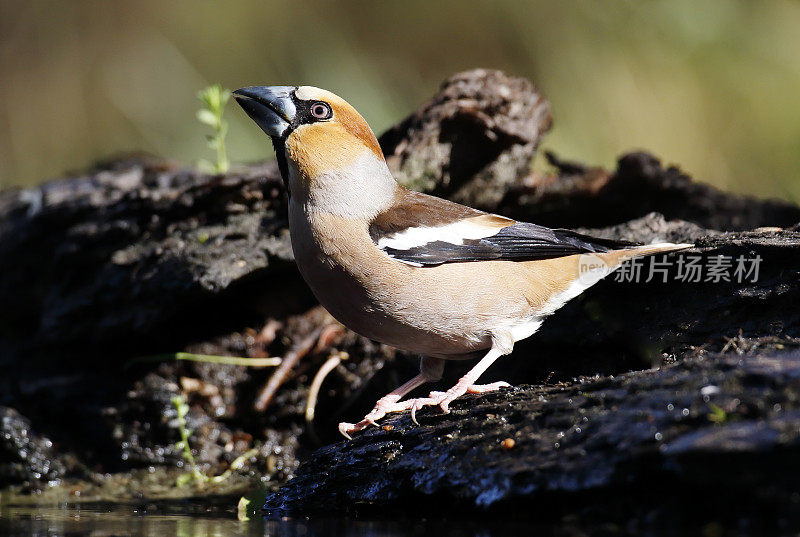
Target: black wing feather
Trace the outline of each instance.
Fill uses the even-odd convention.
[[[387,247],[383,250],[395,259],[408,263],[427,266],[453,262],[464,262],[490,260],[507,260],[522,261],[553,258],[585,253],[601,252],[635,246],[635,243],[592,237],[564,229],[553,229],[528,223],[517,223],[500,230],[497,234],[481,239],[466,239],[459,245],[441,241],[435,241],[403,250]]]

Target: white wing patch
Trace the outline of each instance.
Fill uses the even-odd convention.
[[[396,250],[406,250],[434,242],[445,242],[456,245],[464,245],[464,240],[485,238],[495,235],[503,229],[499,227],[491,227],[467,220],[464,220],[450,224],[433,227],[411,227],[397,233],[380,238],[377,246],[382,249],[390,248]]]

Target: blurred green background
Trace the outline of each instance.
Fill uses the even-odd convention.
[[[197,89],[218,81],[230,88],[259,84],[306,84],[320,86],[342,95],[364,115],[378,134],[434,93],[442,80],[457,71],[473,67],[492,67],[535,80],[552,103],[556,126],[543,145],[564,157],[609,166],[621,152],[643,147],[701,179],[731,190],[800,201],[800,3],[694,0],[576,2],[444,1],[362,2],[188,1],[0,1],[0,187],[30,185],[119,152],[143,150],[189,162],[211,156],[203,141],[206,130],[195,119]],[[228,150],[234,162],[273,158],[270,144],[232,103],[227,114],[231,124]]]

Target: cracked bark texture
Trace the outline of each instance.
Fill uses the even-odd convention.
[[[533,156],[542,138],[551,129],[552,121],[549,104],[534,85],[525,79],[510,77],[499,71],[479,69],[458,74],[446,80],[436,95],[419,109],[380,137],[380,142],[391,170],[398,181],[412,189],[451,199],[460,203],[490,210],[496,206],[506,189],[528,170]]]
[[[471,396],[458,400],[448,416],[429,410],[419,414],[420,426],[415,426],[407,416],[391,417],[383,426],[353,439],[318,450],[299,470],[295,478],[267,500],[265,508],[276,513],[297,513],[400,510],[430,512],[468,510],[473,507],[500,512],[527,512],[519,516],[550,520],[555,515],[604,509],[624,521],[645,515],[666,521],[685,510],[685,502],[699,501],[711,513],[721,497],[726,509],[743,508],[742,515],[772,506],[787,508],[797,488],[795,479],[800,451],[800,354],[797,341],[761,341],[758,351],[695,354],[667,367],[615,376],[580,378],[571,382],[545,386],[525,385],[478,397]]]

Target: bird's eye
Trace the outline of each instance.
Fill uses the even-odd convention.
[[[329,105],[325,103],[321,102],[317,102],[312,105],[310,109],[311,114],[314,118],[322,120],[323,119],[329,119],[332,115],[332,111]]]

